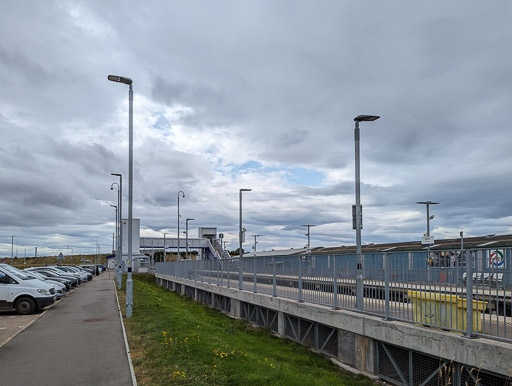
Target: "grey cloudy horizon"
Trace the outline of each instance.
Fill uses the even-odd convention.
[[[0,133],[0,257],[11,255],[11,238],[14,234],[15,255],[50,254],[66,253],[68,245],[76,253],[94,253],[96,236],[103,252],[111,249],[116,195],[109,187],[115,180],[109,173],[124,173],[124,194],[128,189],[128,87],[106,81],[110,73],[134,79],[134,218],[141,218],[141,236],[162,237],[164,232],[176,235],[178,190],[186,191],[186,198],[180,201],[183,230],[186,218],[193,218],[190,235],[197,235],[196,226],[216,226],[226,237],[230,251],[238,248],[238,189],[253,188],[244,195],[244,225],[250,234],[260,234],[258,250],[303,247],[307,241],[303,224],[317,224],[311,231],[312,247],[356,244],[350,211],[354,200],[354,161],[353,118],[360,114],[380,114],[380,120],[361,123],[361,171],[364,220],[363,243],[419,240],[426,228],[425,208],[415,201],[431,200],[441,203],[432,208],[431,232],[437,239],[458,237],[460,230],[468,236],[512,233],[510,127],[508,115],[512,100],[512,51],[512,4],[505,0],[483,3],[475,0],[450,2],[272,1],[121,2],[36,0],[4,3],[0,15]],[[250,252],[250,239],[243,247]],[[123,215],[127,217],[126,194]]]

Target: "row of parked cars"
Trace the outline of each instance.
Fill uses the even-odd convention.
[[[26,315],[32,313],[38,309],[50,305],[58,299],[64,297],[71,289],[75,288],[84,283],[93,279],[93,276],[97,275],[105,269],[103,265],[65,266],[45,266],[28,268],[21,270],[10,265],[6,264],[0,264],[0,308],[6,309],[10,309],[14,308],[18,314]]]

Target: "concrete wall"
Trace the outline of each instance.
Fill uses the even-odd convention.
[[[260,294],[167,276],[156,273],[157,280],[164,286],[166,281],[186,285],[231,298],[231,315],[240,317],[240,302],[252,303],[278,312],[278,334],[284,337],[284,315],[286,314],[330,326],[338,329],[338,360],[344,364],[368,374],[375,374],[377,369],[375,345],[378,341],[456,362],[498,374],[507,375],[512,374],[512,344],[483,338],[469,339],[459,334],[397,321],[385,321],[379,317],[343,310],[335,310],[328,307]]]

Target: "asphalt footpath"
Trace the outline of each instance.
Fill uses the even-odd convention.
[[[93,280],[83,284],[42,315],[32,324],[0,348],[0,384],[16,386],[75,385],[133,385],[131,373],[113,281],[105,271]]]

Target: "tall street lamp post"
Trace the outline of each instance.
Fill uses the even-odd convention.
[[[255,234],[257,235],[251,235],[251,237],[254,237],[254,248],[253,246],[254,252],[255,257],[256,255],[257,245],[258,241],[257,243],[257,238],[263,236],[259,234]]]
[[[133,90],[132,85],[133,81],[129,78],[112,75],[108,75],[108,80],[115,82],[123,83],[129,85],[129,177],[128,212],[128,274],[126,286],[126,317],[131,319],[133,304],[133,290],[132,267],[132,222],[133,184]]]
[[[243,244],[245,236],[245,232],[242,227],[242,193],[252,191],[252,189],[240,189],[239,192],[239,289],[243,289],[243,281],[242,268],[243,248]]]
[[[315,227],[317,225],[309,224],[304,224],[300,226],[307,227],[307,233],[305,234],[308,238],[307,245],[306,247],[309,253],[310,247],[310,229],[311,227]]]
[[[354,118],[355,124],[354,132],[355,150],[355,193],[356,197],[355,214],[356,245],[357,263],[356,286],[356,306],[358,310],[364,310],[364,271],[363,273],[364,265],[364,261],[361,249],[362,209],[361,211],[360,188],[360,136],[359,123],[365,121],[374,121],[380,118],[380,116],[370,115],[360,115]]]
[[[163,262],[166,262],[166,235],[170,233],[164,233],[163,248]],[[171,259],[172,257],[172,251],[171,253]]]
[[[114,208],[115,212],[115,217],[116,215],[115,222],[115,234],[116,246],[117,248],[114,248],[114,239],[113,242],[113,252],[114,250],[117,256],[118,245],[118,206],[114,205],[109,205]]]
[[[188,240],[188,222],[191,221],[196,220],[193,218],[187,218],[186,221],[186,260],[188,260],[189,245]]]
[[[116,173],[111,173],[112,176],[118,176],[120,180],[119,179],[119,183],[115,182],[111,184],[111,190],[113,190],[113,186],[117,185],[118,189],[117,194],[118,192],[118,228],[119,228],[117,248],[116,255],[116,279],[119,289],[121,289],[122,283],[122,237],[123,239],[122,232],[122,174]]]
[[[430,205],[434,205],[439,204],[438,202],[426,201],[420,201],[415,203],[420,204],[426,205],[427,225],[427,232],[426,234],[428,238],[427,243],[427,259],[428,267],[427,265],[428,275],[428,281],[430,281],[430,247],[432,243],[431,244],[430,235],[430,220],[434,219],[434,215],[433,214],[431,217],[429,209]]]
[[[118,173],[111,173],[112,176],[119,176],[119,184],[115,183],[118,185],[118,213],[119,221],[118,219],[119,228],[119,232],[118,253],[116,253],[116,279],[118,283],[118,288],[121,289],[122,281],[122,269],[123,239],[123,235],[122,212],[122,203],[123,199],[122,192],[122,174]],[[113,190],[112,184],[111,189]]]
[[[183,191],[179,191],[178,194],[178,208],[177,206],[178,212],[177,232],[177,244],[178,242],[177,249],[177,261],[181,260],[180,259],[180,214],[180,192],[182,196],[182,198],[185,198],[185,194]]]
[[[13,241],[15,236],[11,236],[11,266],[13,263]]]

